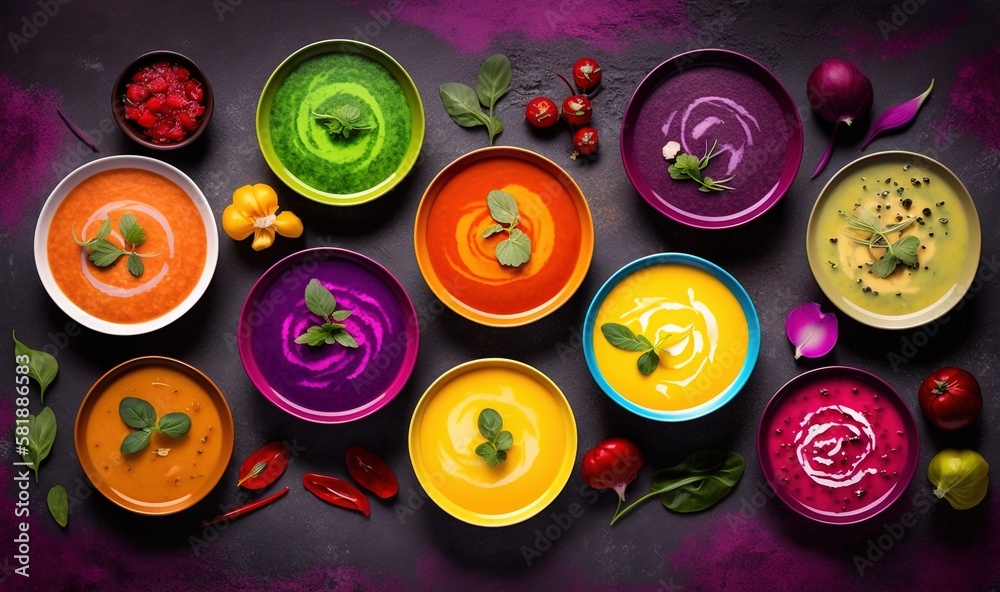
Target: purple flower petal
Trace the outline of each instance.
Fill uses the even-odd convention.
[[[820,357],[830,352],[836,343],[838,335],[838,319],[833,313],[822,313],[819,304],[812,302],[808,302],[792,310],[786,318],[786,333],[792,344],[796,347],[795,354],[796,360],[802,356],[810,358]]]
[[[934,80],[932,79],[929,87],[924,93],[906,102],[888,109],[881,113],[874,122],[870,131],[860,150],[864,150],[872,140],[885,132],[905,126],[913,121],[933,88]]]

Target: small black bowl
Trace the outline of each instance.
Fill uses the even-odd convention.
[[[189,58],[179,53],[166,50],[158,50],[141,55],[130,62],[123,70],[115,82],[111,99],[112,111],[116,122],[123,132],[135,142],[145,147],[156,150],[171,150],[187,146],[200,137],[208,125],[214,110],[214,94],[207,78],[202,70]],[[144,136],[141,127],[136,123],[125,118],[125,96],[126,86],[131,80],[132,75],[141,69],[161,61],[165,61],[188,69],[192,78],[200,81],[204,92],[203,103],[205,108],[199,127],[190,133],[182,141],[166,143],[157,143]]]

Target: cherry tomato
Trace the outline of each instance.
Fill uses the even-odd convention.
[[[588,125],[592,116],[592,103],[585,95],[573,95],[564,100],[562,107],[562,111],[566,120],[573,125],[578,126]]]
[[[575,160],[578,155],[589,155],[594,153],[598,146],[598,135],[596,130],[591,127],[582,127],[575,133],[573,143],[575,151],[570,157]]]
[[[540,128],[548,128],[555,124],[559,119],[559,111],[554,100],[544,97],[536,97],[527,104],[525,111],[525,116],[529,123],[534,126]]]
[[[928,420],[937,428],[946,431],[955,431],[973,423],[978,417],[982,409],[983,402],[979,383],[972,374],[959,368],[947,367],[938,370],[925,379],[920,386],[918,393],[919,404]]]
[[[575,83],[584,90],[588,90],[595,87],[600,83],[602,76],[602,72],[600,67],[596,61],[591,58],[581,58],[575,64],[573,70],[573,78]]]

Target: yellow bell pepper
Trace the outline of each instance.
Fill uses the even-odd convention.
[[[946,449],[937,454],[930,462],[928,470],[929,481],[937,487],[933,492],[937,497],[946,499],[955,509],[962,510],[974,507],[985,498],[988,487],[988,464],[982,456],[971,450]]]
[[[294,238],[301,236],[303,229],[302,221],[289,210],[276,215],[278,208],[277,195],[271,187],[265,184],[243,185],[235,190],[233,196],[233,203],[226,207],[222,216],[222,226],[227,235],[236,240],[242,240],[253,234],[254,238],[252,247],[256,252],[272,245],[276,233],[286,237]]]

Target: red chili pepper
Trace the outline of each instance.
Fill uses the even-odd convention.
[[[320,499],[336,506],[359,511],[366,516],[370,516],[370,505],[366,496],[360,491],[348,483],[338,478],[312,473],[303,475],[303,486]]]
[[[635,444],[623,438],[612,437],[604,440],[584,455],[581,465],[581,470],[586,483],[596,489],[612,488],[619,496],[620,502],[624,500],[624,493],[628,484],[635,479],[639,470],[643,464],[643,458]]]
[[[266,498],[250,503],[219,516],[214,519],[201,523],[198,528],[203,528],[207,526],[232,519],[254,511],[268,505],[288,493],[290,487],[286,487],[276,493]]]
[[[398,481],[390,467],[379,457],[360,446],[354,445],[347,450],[347,464],[350,474],[361,486],[370,491],[380,498],[387,499],[395,495],[398,491]]]
[[[275,482],[285,471],[291,452],[280,442],[273,442],[264,446],[253,453],[245,460],[240,469],[238,486],[253,490],[261,489]]]

